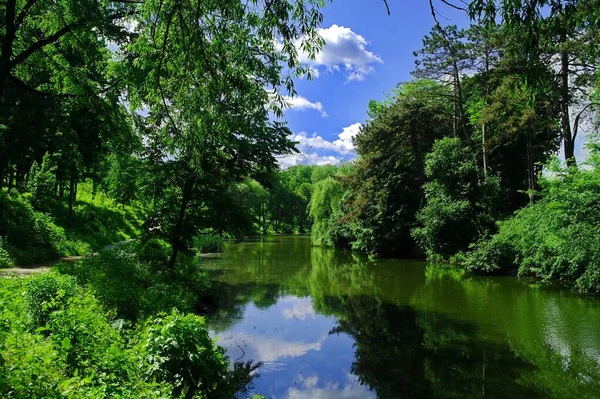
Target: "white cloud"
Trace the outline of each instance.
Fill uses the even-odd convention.
[[[322,156],[314,152],[310,153],[304,153],[288,155],[278,158],[279,163],[282,168],[286,168],[302,164],[307,165],[336,165],[340,164],[342,160],[334,156]]]
[[[252,335],[240,332],[227,336],[219,338],[218,344],[228,350],[230,356],[234,358],[240,357],[238,353],[242,351],[237,346],[242,345],[248,359],[252,359],[255,361],[260,361],[268,365],[276,364],[281,360],[288,358],[295,358],[303,356],[310,351],[320,351],[322,346],[328,335],[321,336],[316,342],[289,341],[278,337],[269,337]]]
[[[317,66],[324,66],[330,71],[339,71],[342,67],[345,71],[348,81],[362,81],[366,76],[374,71],[373,64],[384,63],[381,58],[366,48],[368,41],[362,36],[354,32],[349,28],[333,24],[330,28],[323,28],[319,29],[319,33],[326,43],[320,52],[316,55],[315,60],[310,60],[305,52],[300,52],[300,57],[302,61],[308,64],[315,70]]]
[[[299,110],[301,111],[310,109],[318,111],[323,118],[328,116],[324,109],[324,108],[321,102],[312,102],[306,98],[301,96],[296,96],[292,97],[288,96],[284,96],[284,101],[289,105],[289,109],[295,110]]]
[[[348,374],[345,381],[331,381],[324,383],[322,387],[318,387],[319,380],[316,375],[305,379],[299,378],[296,380],[301,383],[300,387],[295,386],[288,389],[286,398],[301,399],[355,399],[376,398],[376,394],[366,386],[361,384],[356,376],[352,374]]]
[[[297,146],[299,150],[307,152],[313,149],[321,149],[330,150],[342,154],[349,154],[354,153],[355,149],[352,140],[360,130],[361,124],[358,122],[344,128],[340,134],[338,134],[338,139],[331,141],[326,140],[322,137],[315,134],[308,136],[306,132],[301,132],[293,136],[292,140],[299,143]]]
[[[354,152],[355,146],[354,148],[353,139],[359,132],[362,124],[357,122],[344,128],[342,132],[338,136],[339,138],[333,142],[334,146],[339,149],[339,152],[346,153]]]
[[[294,298],[289,300],[281,300],[280,303],[284,303],[288,302],[292,304],[291,308],[283,309],[282,314],[285,319],[290,319],[303,320],[307,318],[315,319],[316,313],[313,307],[311,298]]]

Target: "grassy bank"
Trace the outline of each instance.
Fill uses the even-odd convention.
[[[210,337],[203,317],[192,313],[202,305],[201,299],[210,293],[210,282],[198,263],[202,259],[181,255],[173,271],[166,267],[170,248],[164,241],[152,240],[146,243],[131,243],[72,262],[60,264],[50,273],[28,278],[0,279],[0,398],[115,398],[232,398],[252,380],[251,374],[259,365],[250,363],[238,363],[230,367],[230,361]]]
[[[0,191],[0,268],[18,265],[26,265],[54,260],[63,256],[82,255],[116,242],[136,237],[140,234],[145,212],[139,204],[124,207],[101,193],[92,196],[91,184],[80,184],[77,197],[70,218],[67,198],[48,199],[42,206],[34,207],[31,194]]]

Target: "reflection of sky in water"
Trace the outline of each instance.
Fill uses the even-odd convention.
[[[337,325],[334,318],[316,314],[313,308],[311,299],[287,296],[279,299],[277,303],[267,309],[260,309],[251,303],[246,306],[242,320],[231,328],[218,334],[218,344],[226,348],[228,356],[233,360],[245,361],[250,359],[265,363],[259,370],[260,377],[255,380],[253,392],[264,395],[268,398],[374,398],[376,394],[359,383],[357,377],[351,374],[350,370],[354,357],[353,339],[345,334],[328,334]]]

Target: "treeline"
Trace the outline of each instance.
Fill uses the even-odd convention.
[[[77,210],[82,184],[88,186],[83,196],[101,194],[122,205],[141,204],[145,236],[165,239],[173,248],[168,267],[174,268],[179,250],[191,248],[193,235],[203,230],[240,235],[253,233],[253,220],[239,203],[238,185],[251,178],[266,187],[285,183],[273,182],[278,156],[296,152],[282,113],[286,105],[283,94],[294,94],[293,76],[306,74],[306,67],[300,64],[295,45],[300,44],[313,56],[323,43],[316,31],[322,20],[319,3],[278,1],[266,7],[254,1],[252,7],[241,1],[207,2],[192,0],[184,2],[118,1],[84,3],[10,0],[0,4],[0,193],[2,197],[0,228],[0,247],[18,261],[30,246],[9,221],[17,217],[6,209],[25,198],[18,213],[39,219],[36,213],[45,213],[55,220],[41,221],[53,231],[52,222],[68,232],[76,229],[83,210]],[[262,229],[269,232],[290,224],[286,215],[263,216]],[[88,208],[82,223],[94,224],[103,216]],[[69,251],[53,249],[45,252],[51,258]],[[306,221],[293,221],[294,226],[306,229]]]
[[[283,116],[284,95],[294,95],[294,77],[311,73],[301,64],[296,45],[313,57],[323,44],[316,30],[322,24],[321,1],[301,1],[107,0],[9,0],[0,2],[0,267],[46,262],[64,255],[94,253],[75,264],[58,266],[59,273],[28,279],[0,279],[0,397],[10,398],[113,398],[194,398],[229,398],[246,385],[255,366],[247,362],[236,374],[221,348],[215,345],[199,312],[207,309],[210,281],[202,269],[202,258],[193,259],[194,253],[223,249],[220,239],[197,233],[244,235],[257,230],[239,186],[251,180],[269,188],[278,168],[277,157],[296,152]],[[305,223],[269,213],[262,225],[265,231]],[[102,246],[136,236],[138,243],[102,252]]]
[[[591,134],[588,161],[578,167],[574,149],[576,138],[581,140],[583,119],[591,120],[597,107],[598,11],[590,1],[573,3],[550,2],[549,10],[542,11],[539,5],[532,14],[520,14],[521,9],[503,9],[503,24],[481,22],[465,30],[437,25],[424,39],[422,49],[415,52],[416,63],[413,80],[397,86],[384,101],[370,101],[368,112],[369,118],[355,138],[358,159],[315,187],[310,207],[313,224],[312,237],[316,244],[345,247],[383,256],[425,256],[431,260],[457,263],[477,272],[513,273],[576,281],[580,290],[600,290],[599,266],[600,252],[596,243],[600,227],[598,204],[599,181],[598,152]],[[486,2],[476,2],[470,5],[473,13]],[[562,164],[556,157],[562,144],[564,155]]]

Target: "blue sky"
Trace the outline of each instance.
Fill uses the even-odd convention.
[[[387,16],[383,0],[334,0],[323,9],[324,21],[320,32],[327,44],[312,65],[318,76],[311,81],[296,79],[297,97],[289,100],[292,106],[286,113],[286,118],[303,155],[283,158],[279,162],[285,167],[300,163],[309,164],[337,163],[356,157],[350,140],[367,117],[366,112],[369,99],[381,100],[398,83],[409,79],[414,66],[413,52],[421,47],[422,39],[430,30],[434,23],[427,0],[416,0],[412,2],[397,0],[388,0],[391,15]],[[464,13],[448,8],[440,2],[437,6],[442,24],[454,24],[466,28],[470,22]]]

